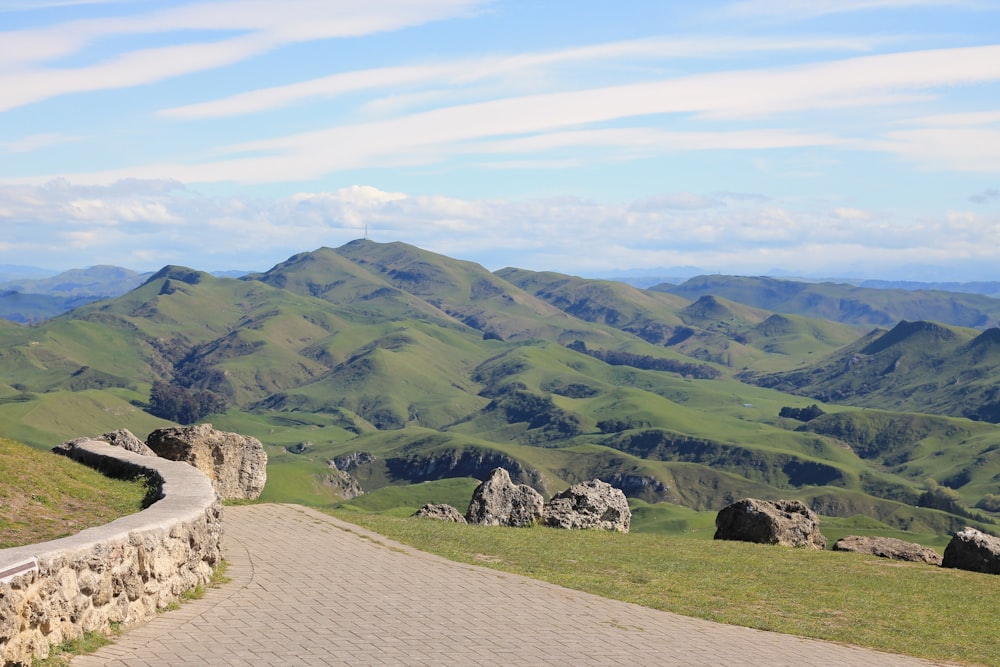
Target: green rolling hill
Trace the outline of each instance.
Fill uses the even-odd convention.
[[[844,520],[860,514],[875,528],[941,535],[965,522],[989,529],[1000,504],[991,448],[1000,449],[1000,429],[992,424],[919,412],[948,414],[941,396],[952,393],[946,376],[937,403],[919,400],[878,407],[897,413],[862,409],[890,399],[890,387],[861,396],[879,373],[843,385],[842,394],[823,396],[822,416],[807,423],[779,417],[782,406],[802,408],[817,400],[813,385],[841,392],[831,369],[862,365],[878,371],[915,372],[930,358],[923,382],[936,370],[958,372],[959,357],[990,368],[994,333],[938,325],[864,336],[854,326],[744,305],[719,295],[692,300],[613,283],[509,268],[494,272],[401,243],[356,242],[297,255],[267,271],[237,280],[170,265],[120,297],[91,303],[32,327],[0,325],[0,421],[5,435],[42,448],[70,438],[126,427],[141,437],[169,422],[156,413],[155,386],[215,397],[214,412],[201,418],[225,429],[261,438],[271,457],[265,498],[328,505],[344,501],[344,473],[350,474],[367,494],[347,501],[401,512],[440,489],[443,501],[466,491],[498,464],[546,494],[596,476],[620,486],[642,509],[649,526],[669,525],[678,504],[692,511],[713,511],[743,496],[802,498],[824,513]],[[989,411],[988,376],[979,377],[983,391],[968,402]],[[893,386],[915,393],[919,380]],[[974,379],[961,373],[959,387],[968,387]]]
[[[943,415],[962,416],[981,421],[1000,422],[1000,389],[996,380],[1000,372],[1000,329],[990,329],[983,332],[922,321],[910,322],[903,321],[888,331],[876,330],[829,356],[803,368],[777,373],[745,373],[741,378],[756,384],[836,403],[896,410],[926,412]]]

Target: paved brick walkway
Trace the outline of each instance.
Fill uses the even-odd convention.
[[[227,554],[232,582],[132,630],[95,654],[73,659],[73,667],[132,667],[190,665],[408,665],[769,665],[869,665],[881,667],[931,664],[912,659],[829,643],[707,622],[610,600],[494,570],[455,563],[395,543],[311,509],[288,505],[226,507]]]

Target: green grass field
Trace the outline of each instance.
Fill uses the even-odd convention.
[[[523,529],[470,526],[341,510],[334,514],[399,541],[453,560],[521,574],[607,597],[714,621],[856,645],[940,661],[988,665],[1000,665],[1000,577],[840,552],[816,551],[735,542],[709,541],[672,535],[591,531],[563,531],[539,527]],[[700,519],[680,513],[675,519],[698,534],[703,526]]]

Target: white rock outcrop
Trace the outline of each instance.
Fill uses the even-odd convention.
[[[536,490],[525,484],[514,485],[508,472],[503,468],[497,468],[475,489],[465,516],[468,523],[481,525],[521,527],[533,525],[541,516],[544,499]]]
[[[541,521],[543,525],[557,528],[572,529],[600,529],[628,533],[630,528],[631,513],[626,496],[622,490],[614,487],[608,483],[596,479],[591,481],[574,485],[565,491],[554,496],[543,508]]]
[[[255,499],[259,497],[266,483],[267,455],[258,439],[248,436],[215,430],[210,423],[199,425],[158,429],[150,434],[146,443],[158,456],[172,460],[186,462],[201,470],[211,481],[223,500],[234,499]]]

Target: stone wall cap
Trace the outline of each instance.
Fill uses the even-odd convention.
[[[96,440],[76,441],[75,448],[93,456],[110,458],[127,462],[159,476],[163,483],[163,497],[142,511],[122,517],[104,525],[86,529],[74,535],[46,542],[4,549],[0,549],[0,571],[34,557],[39,561],[48,561],[66,554],[91,548],[100,542],[128,541],[132,534],[155,531],[169,531],[179,522],[186,522],[197,518],[216,502],[217,495],[208,477],[191,465],[158,457],[145,456]]]

